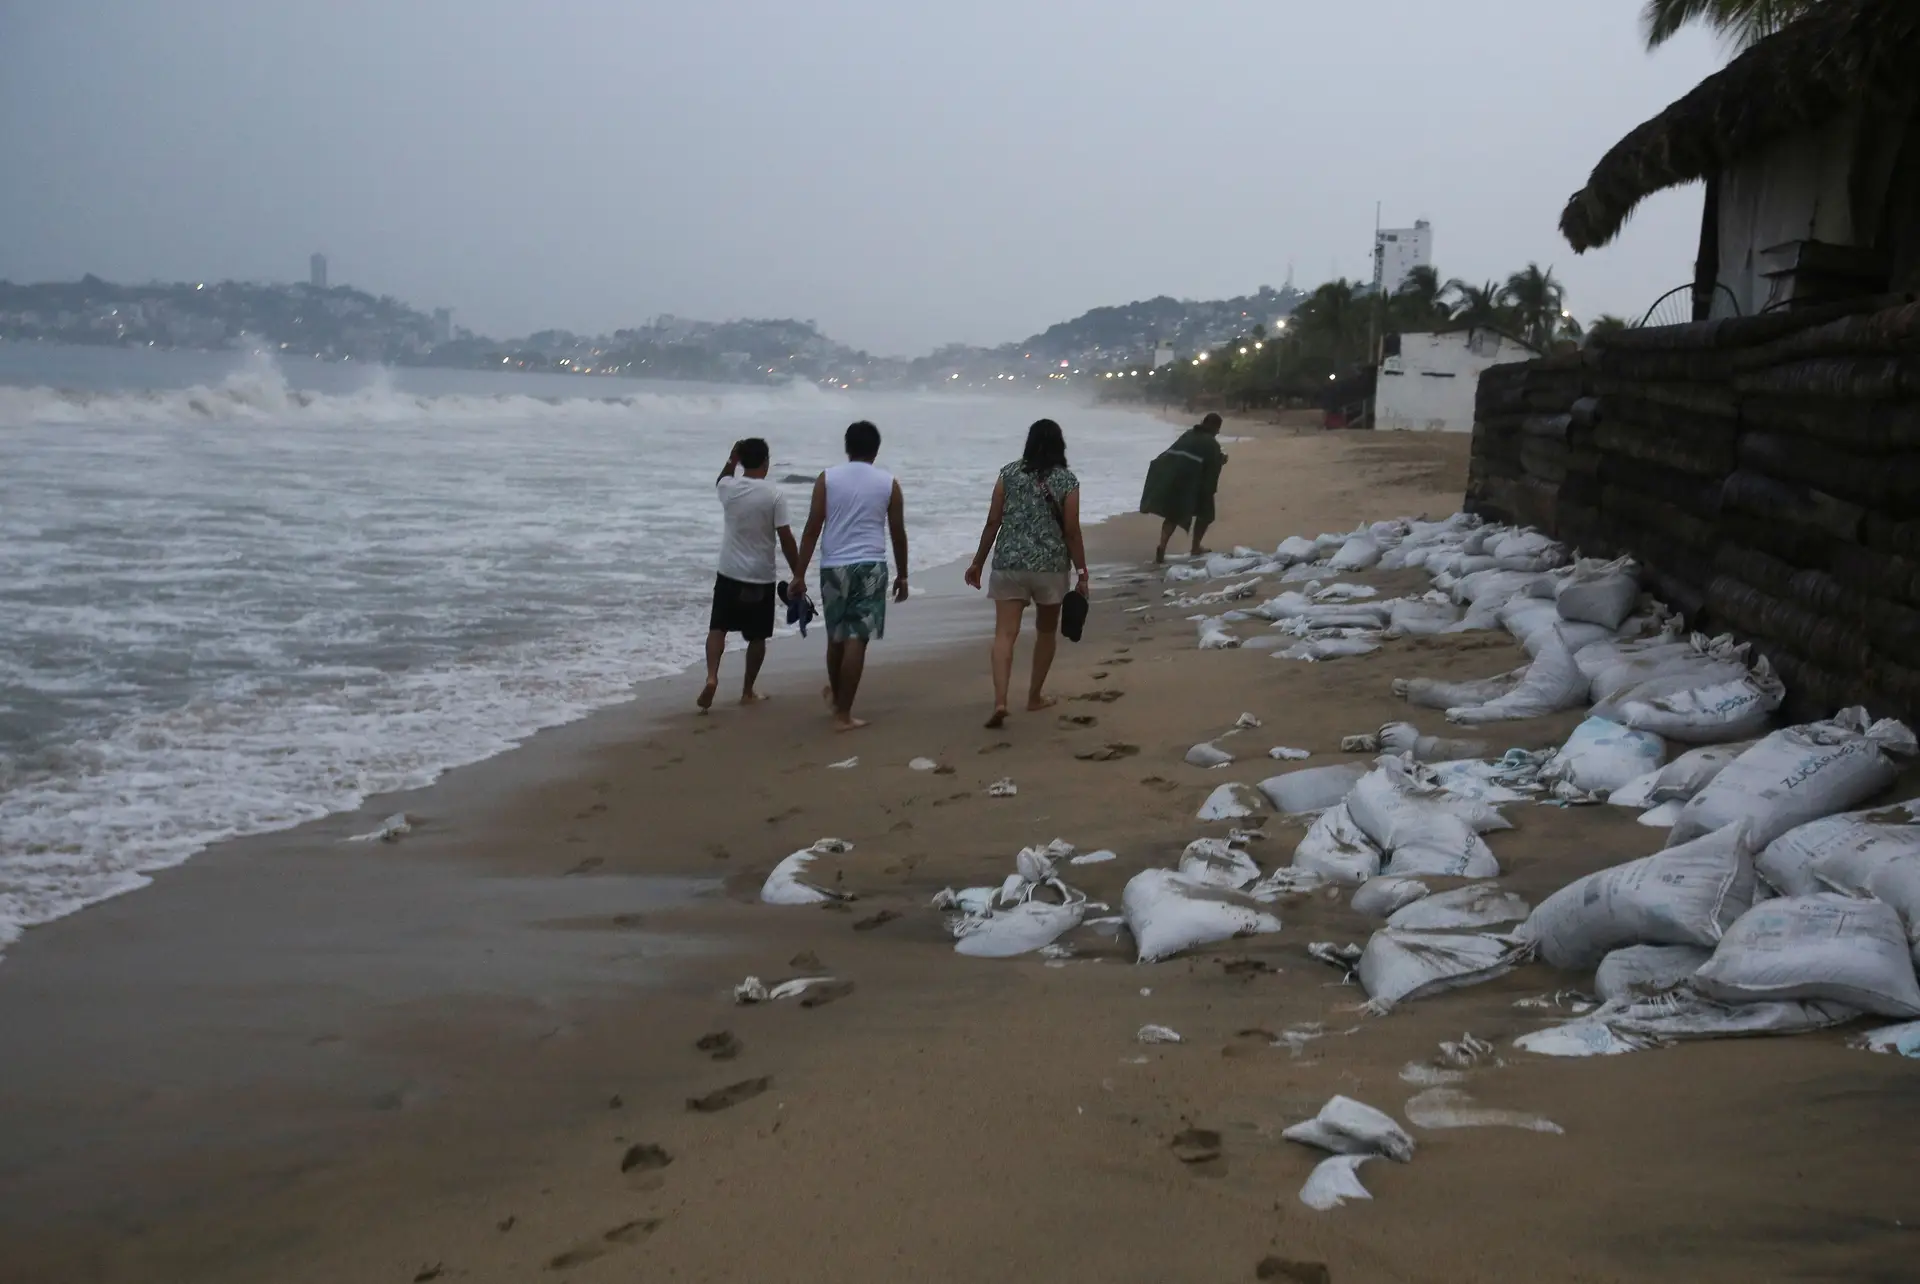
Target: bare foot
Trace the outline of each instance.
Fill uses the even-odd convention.
[[[1058,698],[1050,696],[1031,697],[1027,708],[1029,712],[1038,712],[1054,706],[1058,703]]]
[[[1166,546],[1161,546],[1156,549],[1154,560],[1156,564],[1164,564],[1166,559]]]
[[[840,732],[852,731],[867,727],[868,723],[864,720],[855,718],[850,715],[837,715],[835,719],[835,731]]]
[[[745,691],[742,696],[739,703],[743,706],[748,706],[766,702],[772,697],[766,695],[758,694],[752,691]]]
[[[709,680],[703,687],[696,703],[698,708],[703,711],[709,710],[713,703],[717,688],[717,683]]]
[[[1197,545],[1192,548],[1192,556],[1202,556],[1210,554],[1213,550]]]
[[[990,729],[997,729],[1005,725],[1009,710],[1003,707],[998,707],[984,725]]]

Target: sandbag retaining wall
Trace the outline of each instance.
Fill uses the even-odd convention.
[[[1632,554],[1646,568],[1648,586],[1706,633],[1732,632],[1767,656],[1788,685],[1790,716],[1816,718],[1851,703],[1911,721],[1920,719],[1920,303],[1906,296],[1597,336],[1586,352],[1494,367],[1480,375],[1466,508],[1491,519],[1535,525],[1593,557]]]

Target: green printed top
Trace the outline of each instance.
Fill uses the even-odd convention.
[[[1072,471],[1063,467],[1053,469],[1042,478],[1026,471],[1021,461],[1007,464],[999,473],[1004,495],[1002,522],[994,549],[993,569],[1005,571],[1063,572],[1072,568],[1061,522],[1041,489],[1043,481],[1063,516],[1067,495],[1079,489],[1079,481]]]

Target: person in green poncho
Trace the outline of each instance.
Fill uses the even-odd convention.
[[[1209,552],[1203,545],[1204,534],[1215,518],[1215,497],[1221,472],[1227,460],[1217,440],[1223,421],[1218,413],[1208,413],[1201,423],[1191,428],[1149,465],[1139,511],[1161,517],[1163,521],[1155,562],[1164,562],[1174,531],[1191,527],[1193,555]]]

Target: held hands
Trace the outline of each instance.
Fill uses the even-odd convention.
[[[897,603],[905,602],[909,596],[908,578],[904,573],[895,578],[893,589],[893,600]]]
[[[982,563],[976,560],[964,573],[963,578],[966,585],[976,590],[980,590],[982,583]]]
[[[1088,595],[1090,584],[1089,572],[1085,567],[1078,570],[1077,581],[1077,590],[1084,596]]]

